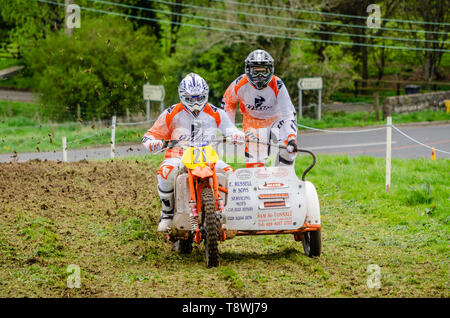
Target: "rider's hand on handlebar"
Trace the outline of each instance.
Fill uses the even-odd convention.
[[[231,137],[233,142],[237,144],[241,144],[245,142],[245,138],[246,138],[244,133],[239,131],[240,132],[235,132]]]
[[[156,152],[160,150],[164,147],[163,142],[160,140],[151,140],[149,143],[149,149],[152,153]]]
[[[286,148],[289,153],[299,152],[298,151],[299,147],[298,146],[295,140],[296,139],[293,139],[289,140]]]

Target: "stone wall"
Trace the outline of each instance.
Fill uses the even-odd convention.
[[[421,94],[416,94],[397,96],[388,97],[384,99],[383,104],[383,117],[388,116],[394,113],[407,113],[424,110],[430,109],[431,110],[445,110],[444,100],[450,100],[450,91],[444,91],[442,92],[436,92]]]
[[[363,112],[365,112],[370,111],[373,106],[372,104],[362,103],[333,103],[331,104],[326,104],[322,105],[322,110],[324,113],[327,112],[340,112],[342,111],[346,113]]]

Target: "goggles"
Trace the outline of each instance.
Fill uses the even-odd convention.
[[[250,71],[253,77],[260,77],[258,76],[266,77],[270,75],[271,75],[271,71],[270,67],[266,66],[252,66],[251,68],[250,66]]]
[[[196,96],[185,96],[184,99],[187,103],[201,103],[205,101],[206,100],[206,96],[204,95],[198,95]]]

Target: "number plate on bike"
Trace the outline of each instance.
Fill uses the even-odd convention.
[[[226,228],[230,230],[253,230],[257,231],[262,230],[287,230],[298,229],[303,225],[306,213],[305,190],[304,183],[297,178],[293,167],[263,167],[261,168],[242,168],[229,175],[228,180],[228,195],[227,204],[225,208],[226,224]]]
[[[219,158],[212,146],[205,146],[203,147],[188,147],[184,152],[182,159],[183,164],[189,169],[194,169],[197,167],[203,167],[208,164],[212,164],[218,162]]]

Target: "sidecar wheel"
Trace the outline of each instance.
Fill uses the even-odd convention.
[[[202,191],[202,207],[204,218],[204,227],[206,231],[206,237],[204,241],[205,247],[206,264],[208,268],[213,267],[217,267],[219,264],[219,254],[218,245],[219,237],[218,235],[220,227],[219,221],[216,216],[215,209],[215,203],[213,193],[210,188],[204,188]]]
[[[311,232],[306,232],[303,234],[303,238],[302,242],[305,253],[308,257],[320,256],[321,252],[321,231],[309,231]]]

